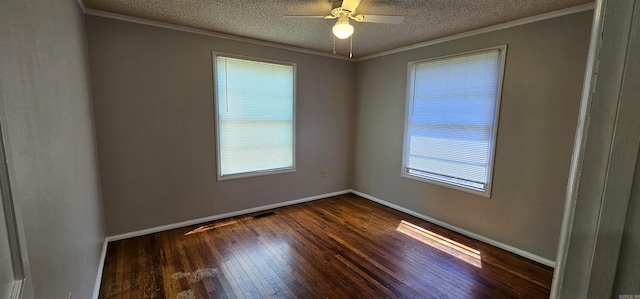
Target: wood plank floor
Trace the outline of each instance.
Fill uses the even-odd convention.
[[[109,243],[101,285],[100,298],[399,298],[548,298],[553,269],[475,240],[466,237],[352,194],[348,194],[271,210],[272,214],[253,217],[265,212],[230,218],[212,222]]]

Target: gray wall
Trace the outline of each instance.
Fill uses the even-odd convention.
[[[635,174],[628,207],[617,268],[613,289],[612,297],[616,298],[619,294],[640,295],[640,152],[639,152],[635,170]],[[634,0],[634,12],[632,23],[628,25],[630,29],[626,54],[624,74],[626,84],[621,86],[622,95],[626,97],[628,101],[634,101],[635,105],[624,107],[630,107],[630,113],[636,117],[640,112],[640,106],[638,102],[640,98],[640,88],[637,84],[640,80],[640,46],[640,0]],[[637,121],[630,124],[636,125],[626,130],[630,135],[628,140],[637,140],[640,128]],[[637,151],[639,145],[630,143],[627,150],[633,149],[634,144]],[[616,32],[625,32],[627,28],[620,26]],[[616,5],[614,1],[609,1],[610,5]],[[615,130],[620,130],[619,125]]]
[[[113,235],[291,200],[342,190],[350,188],[350,167],[353,132],[355,64],[351,62],[301,53],[92,16],[87,16],[89,54],[107,234]],[[291,173],[216,182],[216,173],[212,73],[212,51],[222,52],[297,63],[296,134],[296,173]],[[320,179],[320,170],[326,170],[327,178]]]
[[[5,136],[13,195],[22,225],[19,229],[26,247],[29,277],[25,298],[65,298],[70,291],[74,298],[91,298],[105,235],[103,223],[91,101],[83,16],[75,0],[2,0],[0,7],[0,120]]]
[[[13,270],[11,250],[4,208],[2,202],[3,204],[3,199],[0,193],[0,296],[4,296],[7,291],[8,286],[12,285],[15,280],[14,272]]]
[[[640,292],[640,258],[637,253],[640,248],[640,204],[640,159],[640,100],[640,15],[640,0],[620,1],[597,0],[596,4],[587,77],[588,81],[585,87],[590,92],[584,96],[580,113],[580,132],[575,151],[575,161],[572,167],[569,196],[567,200],[558,260],[551,296],[565,298],[621,298],[638,296]]]
[[[356,132],[354,178],[353,189],[398,205],[550,260],[555,260],[579,104],[586,62],[592,13],[588,11],[452,41],[359,62],[357,69]],[[504,44],[508,45],[495,160],[492,198],[487,198],[401,177],[403,132],[406,90],[407,62]]]
[[[636,295],[640,294],[640,261],[640,225],[640,163],[637,163],[632,195],[630,199],[628,212],[626,219],[625,228],[622,237],[622,242],[613,289],[612,298],[617,298],[620,294]]]

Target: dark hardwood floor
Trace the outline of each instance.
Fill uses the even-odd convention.
[[[553,269],[351,194],[348,194],[271,210],[274,214],[256,213],[109,243],[101,285],[100,298],[402,298],[548,298]]]

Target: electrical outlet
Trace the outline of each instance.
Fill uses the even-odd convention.
[[[326,178],[326,171],[324,170],[323,169],[320,173],[320,177],[322,178]]]

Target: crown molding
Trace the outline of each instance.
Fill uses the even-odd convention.
[[[516,20],[448,36],[390,50],[367,55],[357,58],[350,58],[325,52],[298,47],[272,42],[233,35],[200,29],[141,18],[120,14],[87,8],[83,4],[82,0],[78,0],[79,5],[85,14],[113,19],[135,23],[157,27],[230,40],[271,47],[303,53],[348,61],[360,61],[407,51],[463,38],[509,28],[563,16],[590,10],[594,10],[594,2],[590,3]]]
[[[356,61],[350,58],[320,51],[286,45],[278,43],[255,39],[228,34],[205,30],[186,26],[178,25],[157,21],[104,11],[87,8],[82,10],[86,13],[84,14],[95,16],[130,22],[140,24],[163,28],[190,33],[208,36],[223,39],[248,43],[256,45],[265,46],[286,50],[315,55],[331,58],[349,61]]]
[[[83,0],[77,0],[78,3],[80,8],[83,13],[86,13],[86,8],[83,2]]]
[[[594,2],[585,4],[560,10],[550,12],[534,16],[495,25],[465,32],[444,37],[415,44],[394,49],[364,56],[357,58],[356,61],[361,61],[374,58],[393,54],[410,50],[416,49],[441,43],[468,37],[518,26],[554,18],[594,9]]]

